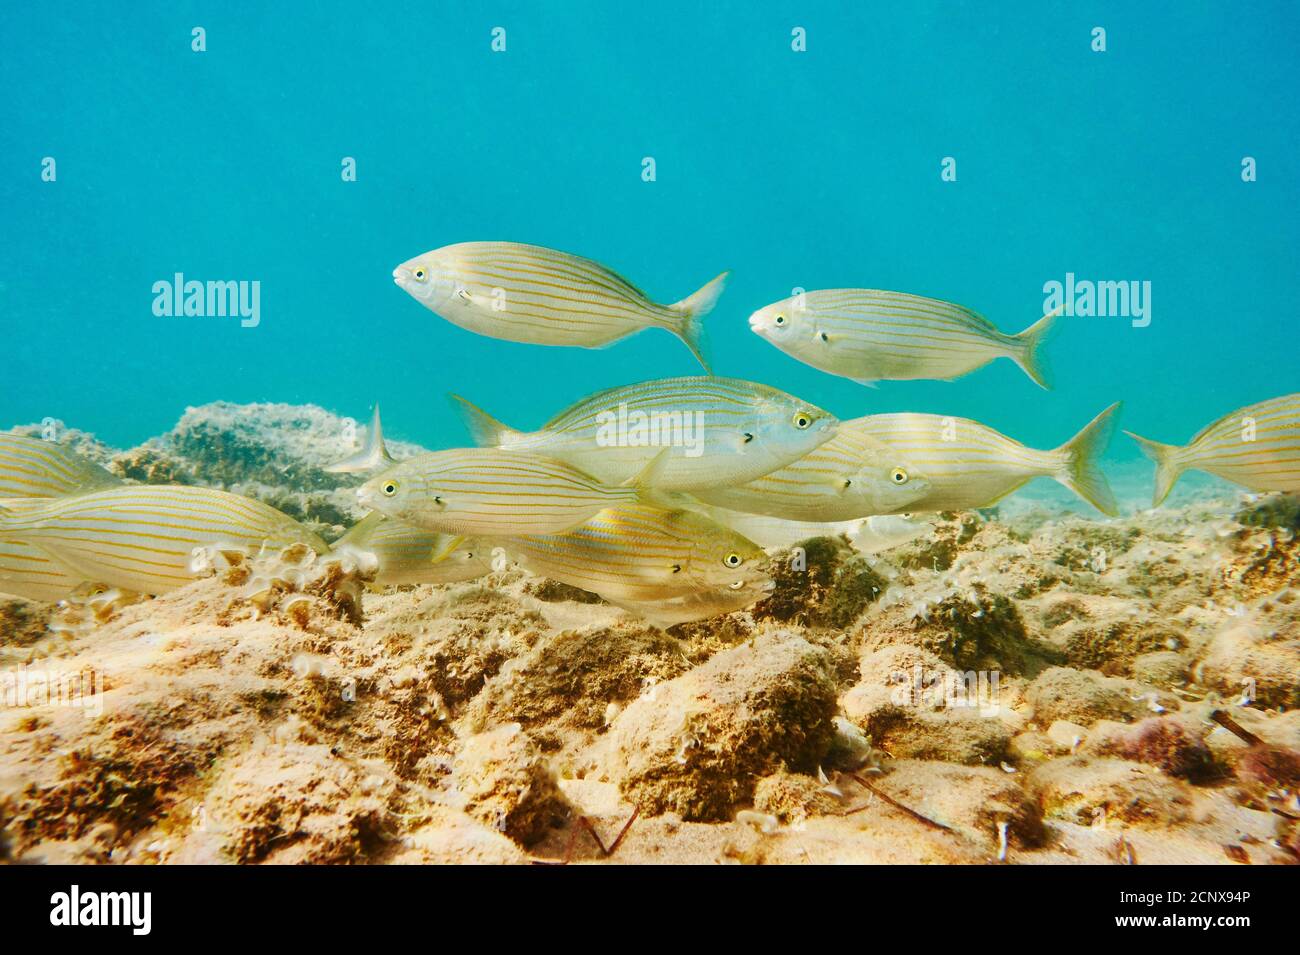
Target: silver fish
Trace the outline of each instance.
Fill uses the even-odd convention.
[[[53,497],[71,493],[121,485],[121,479],[65,447],[36,438],[0,432],[0,498],[39,497]]]
[[[831,289],[801,293],[753,312],[749,320],[751,330],[790,356],[826,372],[869,384],[878,380],[953,379],[968,373],[999,357],[1011,358],[1040,386],[1049,388],[1045,367],[1038,351],[1057,313],[1048,314],[1017,335],[1004,334],[978,313],[957,304],[905,293],[868,289]]]
[[[285,514],[255,500],[217,490],[185,486],[127,486],[26,503],[18,509],[7,503],[0,506],[0,538],[34,546],[87,580],[155,596],[177,588],[201,576],[195,565],[196,552],[212,547],[244,551],[251,554],[303,544],[322,555],[329,550],[324,541]]]
[[[332,552],[337,553],[350,549],[373,554],[378,563],[373,583],[380,586],[453,583],[475,579],[491,572],[491,550],[487,543],[478,539],[427,531],[372,513],[354,526],[331,547]]]
[[[1053,478],[1105,514],[1115,515],[1119,509],[1098,460],[1109,442],[1119,401],[1107,408],[1068,442],[1053,450],[1034,450],[978,422],[957,417],[912,413],[871,415],[841,424],[843,430],[858,430],[893,446],[925,474],[930,484],[929,492],[907,505],[907,511],[940,511],[988,507],[1039,475]]]
[[[678,336],[708,371],[701,345],[702,319],[713,309],[729,274],[724,272],[689,297],[672,305],[658,305],[614,271],[585,258],[541,247],[509,242],[466,242],[439,248],[404,262],[393,271],[394,282],[417,301],[455,325],[492,338],[552,346],[602,347],[646,328],[662,328]]]
[[[1184,447],[1163,444],[1126,432],[1157,465],[1153,506],[1159,505],[1167,496],[1182,473],[1189,469],[1202,470],[1255,491],[1300,492],[1300,392],[1246,406],[1206,426]]]
[[[690,490],[745,483],[797,460],[832,437],[838,419],[821,408],[764,385],[732,378],[688,377],[659,380],[610,389],[585,398],[532,433],[510,429],[461,397],[452,396],[460,405],[476,444],[508,450],[534,452],[563,460],[606,484],[619,485],[637,476],[667,447],[652,486],[665,490]]]

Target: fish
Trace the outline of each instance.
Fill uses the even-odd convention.
[[[35,547],[21,541],[0,539],[0,595],[38,602],[55,602],[69,596],[84,582],[85,578]]]
[[[857,521],[820,522],[800,521],[729,509],[700,502],[695,509],[710,519],[738,533],[766,549],[787,548],[797,543],[817,537],[837,537],[848,533],[857,527]]]
[[[606,601],[659,629],[663,630],[678,624],[698,621],[743,610],[768,596],[775,587],[774,582],[736,590],[725,588],[715,588],[655,599],[616,601]]]
[[[37,438],[0,432],[0,498],[51,497],[121,485],[123,480],[66,447]]]
[[[395,465],[357,489],[357,499],[361,507],[427,530],[466,535],[492,536],[559,533],[573,529],[609,506],[637,501],[650,492],[643,489],[643,482],[651,480],[664,458],[662,451],[628,486],[606,486],[561,460],[530,452],[478,447],[425,453]]]
[[[212,547],[254,554],[303,544],[320,554],[328,553],[326,542],[287,515],[260,502],[223,491],[191,486],[121,486],[29,503],[16,509],[10,501],[0,503],[0,540],[14,540],[35,547],[86,580],[149,595],[166,593],[199,578],[198,552]]]
[[[607,601],[650,619],[665,620],[675,615],[666,608],[675,604],[679,610],[696,600],[694,613],[705,607],[703,595],[723,591],[742,607],[762,598],[771,589],[772,581],[762,548],[750,540],[694,511],[638,503],[607,508],[578,528],[561,535],[522,536],[501,541],[502,549],[527,571],[597,594]]]
[[[1300,492],[1300,393],[1294,393],[1243,407],[1206,426],[1185,446],[1167,445],[1125,432],[1156,465],[1153,507],[1163,502],[1183,472],[1190,469],[1204,471],[1257,492],[1271,491]]]
[[[855,527],[847,533],[850,543],[858,552],[868,556],[889,551],[935,531],[937,524],[932,513],[903,513],[890,515],[874,515],[857,522]]]
[[[371,513],[347,531],[330,549],[335,554],[351,549],[373,554],[378,562],[373,583],[379,586],[452,583],[472,580],[491,572],[492,555],[489,544],[481,539],[432,532],[390,519],[379,513]]]
[[[842,423],[841,429],[859,431],[894,446],[925,474],[931,486],[926,494],[907,505],[908,512],[966,510],[992,505],[1037,476],[1052,477],[1105,515],[1114,516],[1119,512],[1117,502],[1098,461],[1110,440],[1120,402],[1116,402],[1100,413],[1071,440],[1052,450],[1034,450],[984,425],[968,419],[929,414],[905,413],[872,415]]]
[[[326,466],[323,470],[330,473],[351,473],[369,471],[396,463],[395,459],[388,452],[383,436],[379,405],[376,403],[364,446],[359,452],[336,463]]]
[[[658,305],[632,284],[608,268],[586,258],[541,247],[510,242],[465,242],[439,248],[401,263],[392,273],[395,283],[419,303],[453,324],[491,338],[543,345],[601,348],[649,327],[665,329],[681,339],[707,372],[709,368],[702,346],[703,318],[711,312],[724,289],[729,273],[723,272],[690,296],[672,305]]]
[[[891,513],[907,508],[930,490],[930,483],[898,449],[861,431],[841,425],[831,439],[788,465],[742,485],[709,488],[693,491],[694,496],[709,504],[728,509],[796,521],[821,523],[849,521],[875,514]]]
[[[621,484],[639,474],[667,447],[652,486],[664,490],[691,490],[748,482],[799,459],[831,438],[839,420],[821,408],[768,386],[738,379],[717,377],[681,377],[611,388],[583,399],[532,433],[511,429],[460,396],[452,395],[477,445],[507,450],[536,452],[563,460],[607,484]]]
[[[965,375],[1002,356],[1013,360],[1039,387],[1050,388],[1047,367],[1039,351],[1060,309],[1046,315],[1017,335],[1003,333],[984,317],[964,306],[912,294],[871,289],[833,289],[805,292],[759,309],[748,318],[751,330],[789,356],[826,372],[870,385],[879,380],[952,379]]]

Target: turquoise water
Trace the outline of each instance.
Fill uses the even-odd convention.
[[[765,381],[847,416],[909,409],[972,417],[1039,447],[1061,443],[1110,401],[1125,400],[1124,427],[1173,443],[1240,405],[1300,389],[1294,294],[1300,239],[1299,9],[1292,4],[941,4],[677,4],[322,4],[277,10],[218,4],[43,4],[8,10],[0,42],[1,315],[7,332],[0,428],[55,417],[122,447],[170,429],[185,407],[215,400],[309,402],[362,419],[379,399],[389,434],[435,447],[468,442],[443,394],[457,390],[515,426],[531,426],[599,387],[697,372],[689,352],[669,334],[651,331],[603,350],[547,348],[480,338],[434,317],[390,281],[394,265],[430,248],[471,239],[509,239],[578,252],[611,266],[663,303],[686,296],[724,268],[734,276],[709,324],[715,372]],[[1139,329],[1127,318],[1065,317],[1049,351],[1057,388],[1045,393],[1004,360],[955,382],[889,382],[874,391],[795,362],[748,331],[746,316],[795,288],[858,286],[903,290],[963,302],[1013,332],[1041,316],[1045,284],[1070,272],[1082,279],[1151,282],[1151,324]],[[236,318],[156,317],[152,285],[179,272],[192,279],[260,281],[260,324],[244,329]],[[1111,455],[1131,460],[1137,449],[1119,435]],[[791,50],[792,28],[807,29],[807,52]],[[206,53],[191,50],[191,28],[206,29]],[[956,159],[957,181],[941,181],[943,157]],[[342,158],[356,158],[357,181],[342,181]],[[1091,50],[1093,27],[1106,28],[1106,52]],[[1245,156],[1257,160],[1258,181],[1242,182]],[[495,26],[506,28],[506,52],[490,50]],[[657,181],[641,180],[645,156],[655,157]],[[42,181],[43,158],[56,159],[56,181]]]

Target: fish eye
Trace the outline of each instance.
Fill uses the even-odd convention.
[[[726,555],[724,562],[727,567],[732,568],[739,567],[742,562],[742,559],[739,554],[733,552]]]
[[[892,481],[897,485],[905,484],[909,480],[909,476],[906,470],[902,468],[894,468],[890,476]]]
[[[899,516],[905,520],[909,520],[913,519],[915,515],[911,512],[902,512]]]
[[[396,494],[399,487],[398,481],[389,481],[383,485],[382,491],[387,496],[391,497]]]
[[[423,282],[427,276],[427,271],[423,268],[416,268],[413,273],[414,278],[418,281]]]
[[[784,325],[786,321],[786,317],[782,314],[777,314],[774,319],[774,323],[778,326]]]
[[[811,426],[812,420],[811,416],[802,412],[797,412],[793,417],[792,422],[797,429],[804,430]]]

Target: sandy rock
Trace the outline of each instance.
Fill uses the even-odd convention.
[[[1005,821],[1011,846],[1030,847],[1041,845],[1045,835],[1039,806],[1022,788],[1019,775],[1008,774],[1000,769],[955,766],[946,763],[900,760],[891,763],[888,774],[874,783],[880,790],[923,816],[947,826],[991,849],[999,846],[998,824]]]
[[[1189,664],[1185,655],[1176,651],[1162,650],[1140,655],[1133,660],[1132,673],[1134,680],[1154,686],[1165,687],[1183,684],[1189,674]]]
[[[985,715],[977,708],[964,707],[937,711],[911,708],[888,707],[876,710],[863,726],[874,744],[898,759],[938,760],[968,765],[996,765],[1008,757],[1011,737],[1010,729],[994,715]]]
[[[1096,671],[1054,667],[1041,673],[1025,691],[1025,699],[1032,709],[1036,721],[1043,726],[1059,719],[1076,722],[1086,726],[1100,719],[1128,721],[1150,714],[1150,700],[1143,699],[1143,694],[1156,693],[1151,688],[1126,680],[1104,676]],[[1178,707],[1177,699],[1168,694],[1160,693],[1155,696],[1155,703],[1170,709]]]
[[[829,653],[796,636],[778,631],[764,635],[749,644],[715,654],[707,663],[673,680],[657,686],[630,704],[612,724],[605,768],[629,800],[651,814],[673,811],[688,820],[727,818],[735,804],[750,800],[756,779],[785,765],[794,770],[813,770],[825,757],[834,739],[835,687]]]
[[[1226,695],[1241,696],[1249,687],[1254,689],[1254,699],[1264,706],[1294,707],[1300,704],[1300,624],[1289,626],[1281,632],[1274,632],[1248,622],[1222,629],[1214,636],[1194,669],[1198,682],[1215,688]]]
[[[1045,816],[1085,825],[1116,822],[1145,826],[1172,826],[1188,819],[1191,807],[1190,790],[1185,783],[1172,779],[1153,767],[1122,759],[1092,759],[1080,756],[1070,756],[1050,761],[1033,769],[1029,776],[1029,784],[1036,793]]]
[[[453,764],[453,784],[467,812],[470,816],[526,845],[540,839],[549,827],[567,815],[569,807],[558,787],[555,776],[546,759],[537,750],[533,742],[518,724],[510,724],[466,739]]]
[[[528,862],[528,856],[509,838],[462,813],[439,808],[433,812],[431,820],[405,837],[400,844],[400,848],[384,861],[393,864],[430,865],[481,865],[524,864]]]
[[[841,808],[841,800],[828,790],[828,784],[812,776],[779,771],[761,779],[756,786],[753,799],[755,811],[772,815],[783,825],[800,825],[810,817],[835,812]]]
[[[1105,756],[1112,756],[1156,766],[1169,775],[1197,782],[1209,781],[1222,773],[1204,739],[1204,729],[1199,720],[1180,719],[1176,716],[1153,716],[1130,725],[1101,720],[1094,725],[1080,751]]]
[[[1053,720],[1044,736],[1056,753],[1065,754],[1075,752],[1087,737],[1089,731],[1079,724],[1066,720]]]

